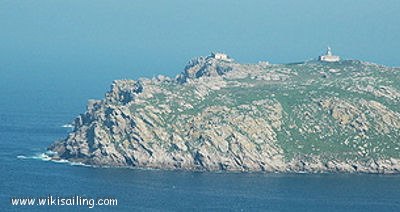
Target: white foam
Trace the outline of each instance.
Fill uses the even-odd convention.
[[[70,165],[75,166],[82,166],[87,167],[91,167],[93,166],[89,165],[79,162],[71,162],[67,161]]]
[[[65,124],[60,127],[67,128],[71,128],[75,127],[71,124]]]
[[[52,160],[52,162],[57,163],[67,163],[70,161],[63,159],[59,159],[57,160]]]
[[[38,153],[32,156],[18,155],[17,158],[20,159],[33,159],[37,160],[48,161],[52,160],[50,156],[45,153]]]
[[[51,157],[56,155],[59,153],[49,150],[45,152],[45,154]]]
[[[49,156],[44,153],[39,153],[41,154],[36,154],[32,156],[18,155],[17,158],[20,159],[34,159],[48,161],[52,159]]]
[[[89,165],[79,162],[73,162],[63,159],[58,159],[56,160],[51,157],[57,154],[56,152],[48,151],[44,153],[38,153],[32,156],[18,155],[17,158],[20,159],[31,159],[45,161],[50,161],[56,163],[65,163],[74,166],[78,166],[91,167],[93,166]]]
[[[41,154],[37,154],[34,156],[32,156],[32,159],[34,159],[46,161],[50,161],[51,160],[51,156],[50,158],[47,154],[43,153],[39,153]]]

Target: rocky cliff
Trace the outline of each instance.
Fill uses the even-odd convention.
[[[218,59],[210,56],[195,59],[189,62],[184,71],[173,80],[162,75],[153,79],[131,80],[115,80],[103,100],[89,100],[86,112],[75,118],[73,131],[63,140],[55,142],[49,149],[54,160],[65,159],[70,161],[99,166],[123,166],[168,169],[246,171],[287,172],[343,172],[400,173],[400,69],[352,60],[330,63],[314,61],[294,64],[270,64],[263,62],[256,64],[240,64],[231,59]]]

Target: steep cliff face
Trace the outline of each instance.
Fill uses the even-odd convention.
[[[310,62],[297,64],[271,65],[267,63],[251,64],[240,64],[231,59],[227,60],[206,57],[190,61],[183,72],[173,80],[162,76],[153,79],[133,80],[116,80],[103,100],[90,100],[86,112],[75,119],[75,127],[66,139],[56,142],[49,147],[55,160],[60,159],[100,166],[127,166],[169,169],[247,171],[292,172],[321,172],[326,171],[384,173],[400,173],[400,70],[358,61],[345,61],[333,63]]]

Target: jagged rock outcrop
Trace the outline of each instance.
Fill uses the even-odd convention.
[[[400,70],[358,61],[344,61],[333,63],[312,62],[276,65],[263,62],[256,64],[240,64],[225,55],[214,55],[204,58],[200,57],[189,62],[182,73],[173,80],[167,77],[159,76],[153,79],[129,80],[115,80],[103,100],[89,100],[86,112],[78,116],[74,122],[74,128],[64,140],[57,141],[48,148],[52,151],[51,157],[55,160],[62,159],[97,166],[123,166],[168,169],[281,172],[341,172],[400,173],[400,87],[398,83],[400,79]]]
[[[177,76],[177,82],[181,83],[185,83],[190,79],[196,79],[204,76],[211,77],[220,76],[232,70],[234,66],[239,64],[235,63],[233,59],[219,59],[212,55],[206,57],[200,57],[190,60],[186,66],[182,74]]]

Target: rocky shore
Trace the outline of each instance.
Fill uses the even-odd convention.
[[[86,111],[74,120],[74,128],[65,139],[53,143],[48,149],[54,154],[49,155],[55,160],[62,159],[97,166],[144,167],[162,169],[174,169],[214,171],[309,172],[313,173],[324,172],[395,173],[400,173],[400,79],[400,69],[353,60],[330,63],[314,61],[292,64],[271,64],[264,62],[253,64],[241,64],[228,57],[212,55],[194,59],[188,63],[183,72],[173,79],[165,76],[159,76],[152,79],[128,80],[115,80],[103,100],[89,100]]]

